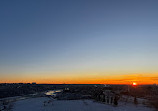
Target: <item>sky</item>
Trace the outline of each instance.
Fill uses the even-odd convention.
[[[16,83],[23,82],[25,83],[30,82],[60,84],[64,83],[73,84],[127,84],[133,82],[137,82],[141,84],[149,84],[158,83],[158,12],[158,0],[13,0],[1,0],[0,3],[0,83]]]

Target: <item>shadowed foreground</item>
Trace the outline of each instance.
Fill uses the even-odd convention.
[[[44,97],[39,97],[41,98],[33,98],[19,101],[15,102],[14,106],[13,111],[46,111],[150,111],[154,110],[154,109],[147,107],[146,107],[142,105],[137,105],[137,106],[133,104],[127,103],[128,104],[120,103],[116,108],[116,106],[105,104],[100,103],[92,101],[93,100],[52,100],[48,98]]]

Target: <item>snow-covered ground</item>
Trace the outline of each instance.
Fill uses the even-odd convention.
[[[118,106],[115,106],[111,105],[95,102],[91,100],[52,100],[46,97],[40,97],[38,98],[30,98],[25,100],[21,100],[14,103],[13,111],[152,111],[155,109],[147,107],[146,107],[142,105],[135,105],[131,103],[126,103],[126,104],[122,102],[121,104],[120,102]]]

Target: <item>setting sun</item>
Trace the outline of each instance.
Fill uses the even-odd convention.
[[[138,84],[135,82],[133,82],[132,85],[135,86]]]

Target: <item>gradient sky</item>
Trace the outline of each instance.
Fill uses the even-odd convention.
[[[140,83],[158,83],[158,0],[0,0],[0,82],[32,82],[34,81],[38,83],[121,83],[128,83],[132,81],[136,81]]]

